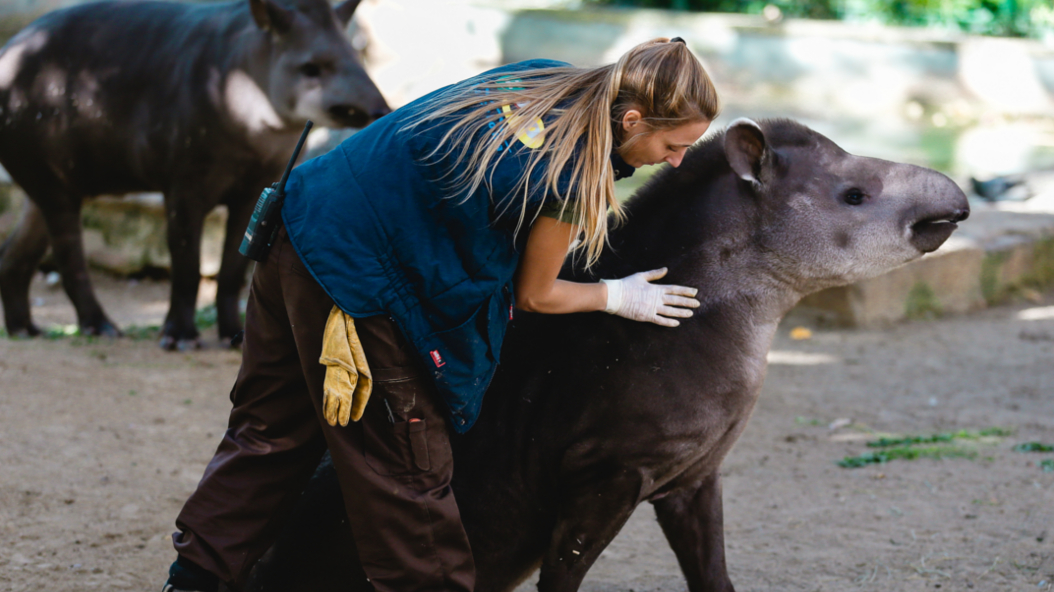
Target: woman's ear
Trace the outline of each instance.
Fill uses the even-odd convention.
[[[640,126],[644,125],[642,113],[636,109],[629,109],[623,114],[621,124],[622,130],[623,132],[632,134],[637,131]]]

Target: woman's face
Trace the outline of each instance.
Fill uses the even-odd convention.
[[[622,122],[623,136],[619,154],[627,164],[637,168],[646,165],[654,165],[665,161],[674,167],[678,167],[688,147],[695,143],[707,130],[711,122],[707,120],[689,122],[676,127],[653,131],[643,120],[642,114],[638,110],[631,109],[624,114]],[[630,138],[636,138],[631,143]]]

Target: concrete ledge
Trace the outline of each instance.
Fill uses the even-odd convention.
[[[800,312],[816,314],[842,326],[879,326],[906,319],[921,318],[948,313],[960,313],[985,307],[986,302],[982,295],[980,280],[985,254],[983,250],[970,246],[941,250],[887,274],[848,286],[829,289],[806,297],[799,305]]]

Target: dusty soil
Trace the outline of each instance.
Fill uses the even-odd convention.
[[[727,556],[737,590],[841,591],[846,590],[1051,590],[1054,579],[1054,472],[1043,472],[1040,463],[1054,454],[1012,452],[1013,445],[1033,440],[1054,443],[1054,307],[1054,292],[1042,302],[1005,306],[967,316],[901,325],[882,331],[815,330],[810,340],[790,340],[791,322],[781,329],[767,383],[752,422],[724,466]],[[169,539],[178,510],[195,485],[225,425],[229,389],[239,365],[239,353],[213,348],[187,353],[164,353],[150,340],[94,340],[74,337],[55,340],[0,340],[0,591],[158,590],[173,554]],[[591,591],[685,590],[685,583],[648,506],[642,507],[593,569],[583,587]],[[997,426],[1015,429],[1013,435],[989,442],[965,441],[977,454],[974,458],[900,460],[856,469],[839,468],[835,460],[869,451],[863,441],[877,433],[922,434]],[[120,325],[159,323],[167,307],[167,283],[133,282],[96,277],[101,300]],[[73,313],[63,294],[37,281],[32,288],[40,324],[73,323]],[[843,418],[853,423],[832,429],[829,424]]]

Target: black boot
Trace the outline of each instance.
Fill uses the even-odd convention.
[[[194,563],[182,557],[177,557],[176,561],[170,566],[169,577],[161,592],[218,592],[218,577]]]

